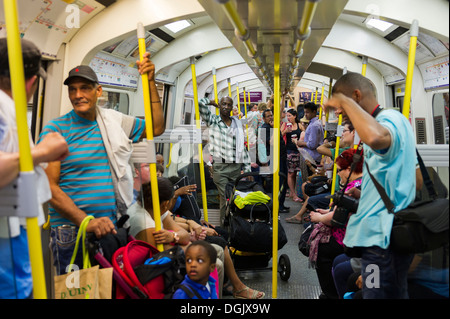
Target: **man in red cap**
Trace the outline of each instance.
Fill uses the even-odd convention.
[[[132,151],[132,145],[145,136],[145,121],[113,110],[99,107],[96,102],[102,94],[102,87],[99,83],[96,73],[88,66],[80,65],[70,71],[64,83],[68,88],[69,98],[73,107],[72,111],[49,122],[42,131],[41,139],[51,132],[60,132],[69,144],[70,154],[65,160],[52,162],[46,170],[52,191],[52,197],[49,208],[51,231],[51,245],[58,274],[65,274],[75,246],[68,244],[77,237],[78,228],[85,217],[89,215],[96,217],[87,225],[87,232],[93,232],[98,238],[116,232],[115,223],[131,204],[133,199],[133,178],[129,161]],[[142,61],[136,61],[140,74],[148,73],[153,123],[153,133],[156,137],[164,132],[164,116],[154,78],[155,65],[149,60],[149,53],[145,53]],[[81,252],[74,262],[82,267]]]

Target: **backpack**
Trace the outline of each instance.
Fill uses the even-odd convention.
[[[304,187],[304,193],[308,196],[313,196],[321,194],[330,191],[330,185],[326,182],[328,181],[316,181],[318,182],[314,182],[306,183]]]
[[[163,278],[164,287],[162,291],[163,299],[171,299],[173,294],[177,290],[179,285],[184,279],[186,272],[184,251],[179,245],[175,245],[173,248],[157,253],[143,263],[134,267],[134,271],[141,284],[145,286],[153,280],[159,277]]]
[[[151,245],[143,241],[137,240],[132,240],[127,245],[116,250],[113,256],[112,262],[114,270],[118,272],[120,276],[141,299],[164,299],[164,279],[162,275],[158,275],[147,282],[143,284],[138,278],[135,272],[134,268],[143,264],[148,259],[160,252],[157,249]],[[116,299],[124,299],[129,297],[121,286],[117,285],[116,290]]]
[[[180,197],[182,200],[180,206],[175,212],[177,215],[184,216],[188,219],[192,219],[197,221],[201,220],[202,213],[198,205],[196,196],[193,194],[189,195],[181,195]],[[174,189],[177,189],[186,186],[190,185],[188,176],[184,176],[178,181],[174,185]]]
[[[304,256],[309,257],[310,246],[309,239],[310,236],[314,227],[314,223],[310,223],[304,230],[301,235],[300,238],[298,245],[299,250]]]

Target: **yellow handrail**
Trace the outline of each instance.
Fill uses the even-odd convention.
[[[310,35],[310,26],[316,10],[318,4],[317,1],[306,1],[304,5],[301,20],[300,20],[298,29],[296,31],[297,35],[297,39],[294,48],[294,56],[291,63],[290,67],[289,74],[292,74],[292,69],[296,67],[297,64],[302,53],[302,49],[304,45],[305,41]]]
[[[173,143],[170,143],[169,156],[168,163],[166,164],[166,168],[169,168],[171,164],[172,151],[173,147]]]
[[[246,123],[246,129],[247,145],[247,149],[249,149],[248,132],[248,121],[247,110],[246,95],[246,91],[244,86],[243,90],[244,106],[245,117],[247,122]]]
[[[147,141],[153,142],[153,123],[151,105],[151,99],[149,90],[149,86],[148,73],[141,74],[142,79],[143,93],[144,105],[146,128]],[[151,188],[152,196],[153,212],[155,224],[155,230],[157,231],[161,230],[161,217],[158,186],[157,176],[156,163],[150,163],[149,166],[150,172]],[[138,23],[137,30],[137,35],[138,39],[140,60],[142,61],[144,57],[143,56],[146,51],[145,35],[145,31],[142,23]],[[163,244],[157,244],[156,248],[160,251],[164,250]]]
[[[368,57],[366,56],[364,56],[362,60],[362,70],[361,74],[364,76],[366,76],[367,62],[368,64]]]
[[[34,174],[34,167],[31,152],[29,137],[29,131],[27,123],[27,100],[25,84],[25,79],[21,44],[16,1],[12,0],[4,0],[4,6],[7,37],[7,42],[12,91],[14,101],[16,110],[16,117],[19,151],[20,155],[19,162],[21,175],[27,175]],[[31,217],[26,219],[28,247],[33,285],[33,297],[36,299],[47,299],[47,294],[43,258],[40,228],[38,224],[38,206],[31,208],[36,210],[36,217]],[[35,196],[35,201],[37,204],[37,193],[32,194],[28,194],[29,198]]]
[[[208,222],[208,215],[206,190],[205,177],[204,166],[203,153],[202,144],[200,143],[198,144],[199,164],[200,175],[201,181],[202,199],[204,219]],[[198,102],[198,94],[196,76],[195,66],[193,57],[190,59],[192,76],[195,109],[196,123],[196,127],[199,131],[201,129],[200,120],[200,114]]]
[[[250,38],[250,34],[247,28],[240,17],[237,10],[235,6],[232,2],[227,0],[222,2],[223,8],[229,20],[235,29],[236,34],[243,42],[247,50],[249,55],[255,62],[263,74],[265,74],[265,70],[262,67],[262,62]]]
[[[331,194],[332,196],[335,192],[335,190],[337,171],[336,160],[339,155],[340,140],[340,136],[337,136],[336,139],[336,144],[334,157],[333,172],[332,179]],[[339,114],[338,123],[338,129],[342,124],[342,116],[343,115]],[[333,201],[333,200],[331,197],[330,201],[330,205]]]
[[[323,103],[324,89],[325,84],[323,83],[322,82],[321,95],[320,101],[319,116],[319,120],[323,119],[322,118],[322,107]]]
[[[278,196],[279,190],[279,175],[280,159],[279,155],[280,151],[280,55],[279,46],[275,47],[274,60],[274,114],[273,137],[274,135],[273,144],[274,146],[272,155],[273,167],[273,211],[273,232],[272,273],[272,298],[277,299],[277,278],[278,270],[277,266],[278,254],[278,226],[279,204]]]
[[[237,101],[238,109],[239,113],[237,114],[240,114],[241,113],[240,108],[240,98],[239,85],[240,84],[236,83],[236,87]],[[240,116],[239,117],[240,119]]]
[[[415,57],[417,41],[419,30],[418,20],[413,20],[410,30],[410,41],[408,57],[407,73],[406,77],[405,88],[405,92],[403,108],[403,115],[409,120],[410,105],[411,99],[411,93],[413,74],[415,63]]]
[[[215,103],[217,104],[219,103],[218,98],[217,86],[217,82],[216,71],[214,67],[212,70],[213,77],[214,93]],[[219,115],[219,108],[216,108],[216,115]]]

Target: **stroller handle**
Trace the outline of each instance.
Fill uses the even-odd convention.
[[[261,175],[260,173],[256,172],[248,172],[241,175],[235,180],[235,185],[234,183],[235,188],[236,188],[240,180],[247,177],[252,176],[256,176]],[[285,174],[281,172],[278,173],[281,178],[280,181],[280,187],[278,197],[278,199],[280,199],[283,188],[285,187],[284,182],[286,179],[287,178]],[[264,175],[266,175],[265,173]]]
[[[239,176],[235,181],[235,187],[236,187],[241,179],[251,176],[268,175],[273,175],[271,174],[261,174],[257,172],[248,172]],[[280,185],[282,185],[283,184],[285,179],[286,179],[286,175],[284,173],[278,172],[279,176],[282,177],[282,183],[280,180]]]

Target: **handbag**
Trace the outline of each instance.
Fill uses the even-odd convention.
[[[269,207],[263,203],[252,205],[249,219],[245,219],[239,216],[233,215],[230,221],[230,246],[241,251],[261,253],[266,252],[272,252],[272,239],[273,234],[272,219]],[[268,213],[267,220],[255,219],[253,216],[253,210],[255,206],[265,205]],[[281,249],[287,242],[287,236],[280,222],[278,225],[278,249]]]
[[[309,239],[313,229],[314,229],[314,224],[312,223],[310,223],[304,230],[301,235],[300,238],[298,245],[299,250],[304,256],[309,257],[310,247]]]
[[[91,216],[87,216],[81,223],[77,236],[76,243],[67,274],[56,276],[54,278],[54,283],[55,299],[111,299],[113,268],[106,268],[100,269],[98,265],[91,267],[91,264],[85,242],[86,240],[86,230],[88,222],[95,217]],[[83,260],[83,269],[72,271],[74,262],[79,248],[80,239],[82,240]]]
[[[392,250],[402,254],[423,253],[441,247],[449,242],[449,202],[447,198],[437,198],[437,194],[420,155],[416,149],[417,156],[425,185],[430,199],[426,200],[416,201],[411,204],[406,208],[395,213],[393,225],[391,233],[390,246]],[[365,163],[370,177],[374,183],[389,213],[394,213],[394,205],[389,198],[384,189],[376,180],[370,172],[367,163]]]

